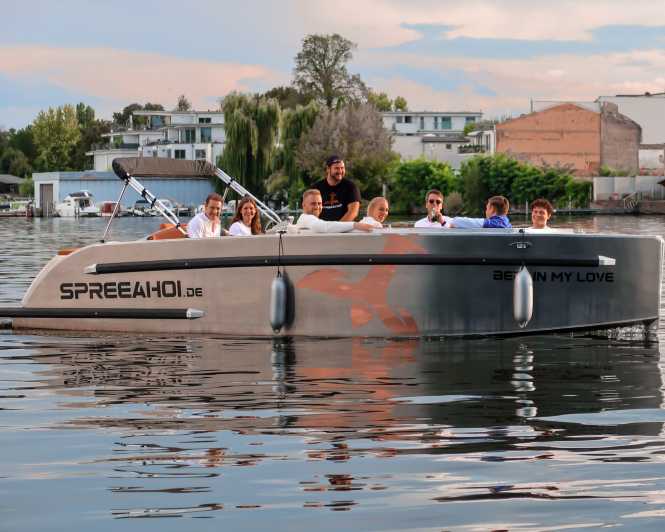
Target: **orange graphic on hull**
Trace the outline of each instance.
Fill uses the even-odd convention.
[[[413,316],[405,309],[400,307],[392,307],[388,302],[388,288],[394,277],[398,267],[394,265],[377,265],[370,268],[366,276],[357,282],[350,281],[347,274],[342,270],[331,268],[322,269],[308,274],[297,283],[297,288],[305,288],[337,298],[351,302],[350,313],[350,318],[353,328],[361,327],[369,323],[374,317],[378,317],[389,331],[397,335],[418,335],[419,331]],[[387,237],[383,252],[387,254],[411,254],[416,253],[427,254],[426,250],[416,243],[409,237],[397,235],[391,235]]]

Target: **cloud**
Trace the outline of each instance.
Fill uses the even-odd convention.
[[[650,0],[609,0],[597,1],[561,0],[557,2],[526,0],[467,0],[463,2],[451,0],[374,0],[338,0],[334,2],[298,2],[298,12],[308,17],[312,31],[339,32],[357,42],[363,47],[378,47],[393,46],[417,40],[421,34],[413,25],[446,26],[446,30],[439,33],[440,40],[457,38],[571,41],[591,41],[594,28],[616,25],[657,26],[662,24],[662,3]]]
[[[528,112],[531,99],[553,99],[583,101],[593,101],[600,95],[629,94],[665,91],[665,50],[646,50],[621,53],[592,55],[588,56],[568,55],[522,59],[481,59],[471,62],[462,58],[434,57],[376,53],[364,59],[376,67],[382,66],[388,74],[381,75],[378,68],[369,82],[372,86],[394,97],[400,95],[405,97],[413,110],[481,110],[489,117]],[[389,65],[409,64],[411,69],[430,70],[434,80],[439,72],[463,72],[456,88],[438,91],[435,85],[423,81],[427,76],[422,75],[415,81],[399,75],[399,70]]]
[[[217,108],[217,98],[233,90],[248,91],[254,86],[265,84],[269,86],[285,81],[284,76],[260,65],[249,65],[177,58],[155,53],[136,52],[109,48],[61,48],[42,46],[2,46],[0,50],[0,75],[30,85],[46,84],[102,100],[110,106],[149,101],[162,104],[168,107],[175,104],[180,94],[185,94],[195,108]]]

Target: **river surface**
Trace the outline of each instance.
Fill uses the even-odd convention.
[[[557,335],[505,339],[402,341],[318,339],[276,343],[264,339],[157,335],[0,332],[0,531],[93,530],[97,531],[342,530],[584,530],[605,527],[661,531],[665,522],[665,407],[663,403],[665,327],[663,322],[654,340]],[[0,305],[17,305],[33,277],[58,249],[98,241],[106,221],[100,219],[0,219]],[[617,216],[559,220],[559,225],[587,230],[665,235],[665,218]],[[141,237],[155,229],[156,219],[124,218],[114,222],[114,239]]]

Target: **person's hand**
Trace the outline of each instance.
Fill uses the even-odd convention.
[[[373,231],[373,226],[369,224],[358,222],[354,222],[353,228],[357,230],[366,231],[364,232],[369,232]]]

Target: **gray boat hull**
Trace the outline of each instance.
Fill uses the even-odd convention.
[[[283,234],[283,254],[279,254],[279,235],[195,240],[184,239],[96,244],[53,259],[38,275],[23,299],[22,310],[51,309],[53,317],[16,317],[15,328],[35,328],[163,333],[206,333],[249,336],[286,335],[340,337],[360,336],[371,337],[459,336],[520,334],[548,331],[603,328],[656,321],[659,317],[663,240],[652,236],[580,234],[521,234],[516,231],[438,231],[396,230],[337,235]],[[525,262],[533,280],[533,314],[524,329],[513,318],[514,275]],[[270,325],[271,287],[279,262],[290,286],[284,324],[277,334]],[[203,317],[175,319],[151,318],[151,312],[165,309],[202,310]],[[81,312],[113,309],[115,316],[81,317]],[[598,256],[611,257],[617,262],[611,266],[593,264]],[[77,309],[74,319],[58,314],[60,309]],[[133,310],[124,317],[122,309]]]

